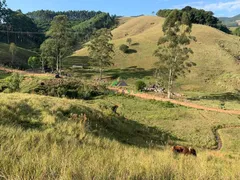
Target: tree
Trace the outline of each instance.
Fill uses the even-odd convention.
[[[0,25],[2,22],[3,18],[5,14],[6,6],[6,0],[0,0]]]
[[[29,57],[28,61],[28,65],[33,69],[40,67],[40,61],[38,57],[32,56],[33,57]]]
[[[96,32],[92,41],[87,45],[90,57],[92,58],[95,64],[99,67],[100,75],[100,80],[102,80],[102,72],[104,67],[110,66],[114,63],[111,62],[112,58],[112,56],[114,53],[113,46],[114,45],[109,42],[112,40],[112,36],[111,31],[105,28],[104,28],[97,31]]]
[[[49,60],[57,62],[56,63],[56,69],[61,75],[62,63],[63,59],[71,54],[73,50],[72,45],[73,47],[72,31],[69,25],[67,16],[63,15],[55,16],[52,22],[49,30],[46,34],[49,38],[43,42],[43,43],[40,48],[42,53],[41,54],[42,57]]]
[[[127,53],[129,49],[129,47],[127,45],[123,44],[119,47],[119,51],[120,49],[123,53]]]
[[[170,14],[166,19],[164,23],[163,28],[164,36],[159,39],[158,44],[158,48],[153,55],[158,56],[159,60],[156,64],[156,74],[159,74],[159,68],[163,72],[168,72],[168,98],[171,98],[173,83],[178,77],[185,74],[186,70],[195,64],[191,62],[187,62],[189,55],[194,52],[187,46],[191,43],[191,40],[195,40],[195,37],[190,36],[192,25],[186,12],[182,13],[177,10],[173,10]]]
[[[240,27],[239,27],[237,28],[233,31],[233,33],[234,35],[239,36],[240,36]]]
[[[132,39],[130,38],[129,37],[126,41],[129,45],[130,46],[132,42]]]
[[[15,55],[17,52],[17,45],[16,47],[15,43],[11,43],[9,47],[9,50],[12,56],[12,59],[11,64],[13,65]]]

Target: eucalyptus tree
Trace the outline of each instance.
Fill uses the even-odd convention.
[[[189,71],[189,67],[197,64],[189,61],[189,55],[193,53],[192,49],[188,47],[192,40],[196,40],[197,39],[189,34],[191,34],[192,24],[187,13],[185,12],[183,13],[177,10],[173,10],[166,19],[163,25],[162,29],[165,35],[159,39],[158,44],[158,48],[155,52],[154,55],[160,58],[156,64],[156,74],[166,78],[168,89],[168,98],[171,98],[172,91],[174,82],[178,77],[184,75],[186,71]],[[167,75],[162,73],[167,72]]]

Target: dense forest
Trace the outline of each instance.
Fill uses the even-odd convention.
[[[201,9],[200,10],[195,8],[189,7],[191,6],[187,6],[181,10],[181,13],[187,12],[192,23],[199,24],[207,25],[213,27],[222,31],[229,34],[232,32],[227,28],[227,26],[222,23],[217,17],[214,17],[214,13],[210,11],[206,11]],[[166,17],[174,10],[168,9],[164,9],[166,10],[159,10],[157,13],[158,16],[162,17]]]
[[[90,19],[96,16],[97,15],[103,13],[100,11],[97,12],[93,11],[84,11],[86,10],[80,11],[58,11],[58,12],[47,10],[40,10],[36,11],[30,12],[26,14],[29,18],[33,19],[33,21],[37,24],[38,28],[42,30],[42,31],[46,31],[49,29],[51,22],[55,16],[62,15],[66,15],[72,25],[73,26]]]
[[[115,25],[116,21],[116,16],[112,16],[107,13],[91,11],[75,11],[57,12],[46,10],[41,10],[27,13],[27,14],[22,13],[21,10],[14,11],[6,7],[6,4],[3,4],[0,11],[2,20],[0,24],[0,42],[7,43],[7,44],[14,43],[18,46],[30,49],[35,49],[40,47],[40,46],[46,38],[46,33],[49,29],[51,25],[53,18],[59,15],[63,15],[67,16],[69,25],[75,31],[74,34],[75,41],[78,43],[83,43],[91,37],[92,33],[96,30],[103,28],[110,28]]]

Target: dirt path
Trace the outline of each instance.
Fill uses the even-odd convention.
[[[183,106],[192,108],[197,109],[203,110],[216,112],[228,114],[240,115],[240,110],[227,110],[216,108],[212,108],[203,106],[188,102],[183,102],[178,100],[170,99],[165,98],[154,95],[149,94],[145,93],[134,93],[133,91],[129,92],[129,91],[116,88],[114,88],[110,87],[109,89],[114,91],[117,92],[122,93],[133,96],[138,97],[143,99],[154,100],[166,102],[170,102],[174,104]]]
[[[237,126],[228,126],[217,129],[214,133],[215,135],[216,141],[218,144],[217,148],[214,150],[220,151],[222,149],[223,145],[223,143],[221,137],[219,133],[219,130],[227,129],[231,129],[240,128],[240,125],[235,125]]]
[[[224,113],[229,114],[240,115],[240,109],[239,111],[235,110],[226,110],[215,108],[211,108],[203,106],[202,106],[188,102],[182,102],[177,100],[169,99],[152,95],[145,93],[140,93],[128,92],[130,91],[110,87],[109,89],[114,91],[117,92],[122,93],[133,96],[138,97],[144,99],[161,101],[166,102],[170,102],[174,104],[181,105],[183,106],[192,108],[197,109],[209,111]],[[221,137],[219,133],[219,130],[225,129],[236,128],[240,128],[240,125],[235,125],[237,126],[227,126],[219,128],[215,130],[213,130],[213,132],[215,136],[217,144],[218,144],[216,149],[215,150],[219,151],[222,149],[222,145],[223,146]]]

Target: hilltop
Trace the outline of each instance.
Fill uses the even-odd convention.
[[[240,78],[239,71],[240,69],[238,55],[238,50],[240,46],[239,38],[225,33],[209,26],[201,25],[193,25],[192,35],[197,38],[197,42],[193,42],[190,46],[194,52],[190,59],[198,65],[192,69],[192,73],[188,74],[185,80],[179,79],[178,83],[183,91],[187,90],[194,91],[205,91],[210,92],[215,91],[232,91],[240,87]],[[157,48],[157,41],[163,34],[162,30],[162,25],[164,22],[164,18],[149,16],[142,16],[140,17],[123,19],[121,20],[122,24],[112,31],[113,37],[113,43],[115,46],[114,68],[126,68],[132,66],[136,66],[140,68],[151,69],[157,60],[153,55],[154,50]],[[126,43],[127,38],[132,38],[132,44],[129,48],[133,50],[130,54],[123,54],[119,49],[120,45]],[[73,55],[76,63],[76,59],[83,59],[87,57],[88,53],[86,47],[77,51]]]

